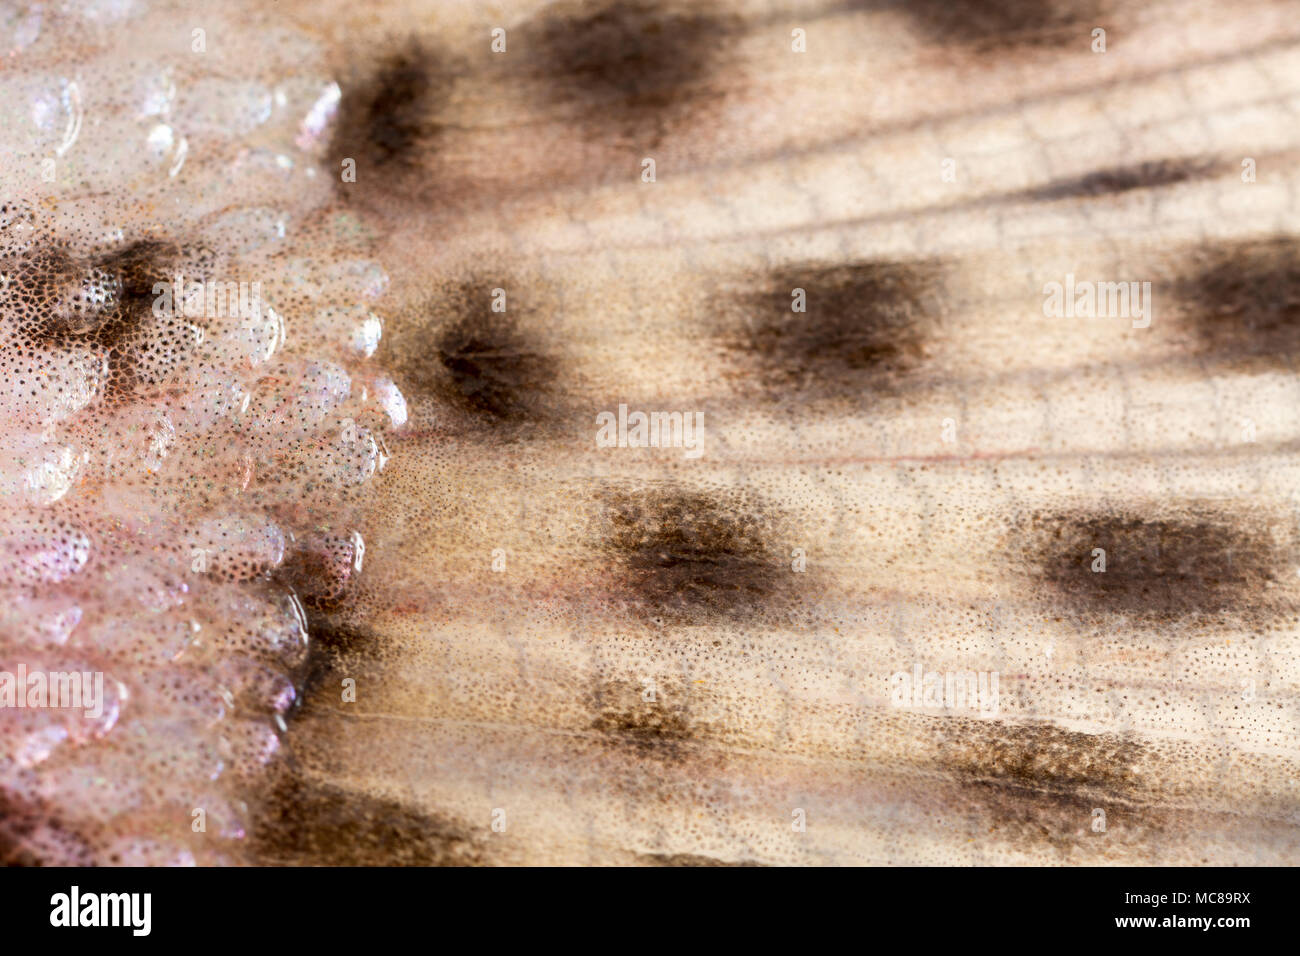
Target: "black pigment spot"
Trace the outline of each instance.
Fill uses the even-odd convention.
[[[653,700],[646,700],[647,691],[644,686],[622,681],[610,681],[601,686],[594,695],[591,728],[618,746],[629,748],[641,756],[675,762],[684,757],[683,745],[695,736],[688,716],[684,692],[680,685],[668,686],[654,686]]]
[[[854,6],[874,12],[895,11],[906,16],[911,25],[928,43],[967,48],[982,54],[1013,53],[1027,47],[1064,47],[1075,45],[1082,51],[1090,50],[1091,30],[1097,26],[1110,27],[1109,23],[1098,22],[1114,7],[1112,0],[1084,0],[1077,2],[1062,0],[914,0],[859,0]]]
[[[1048,845],[1064,855],[1101,853],[1120,844],[1143,844],[1168,825],[1168,813],[1159,807],[1143,806],[1145,796],[1138,768],[1146,755],[1142,745],[1126,735],[1076,733],[1046,722],[1009,724],[960,719],[943,722],[938,768],[959,787],[982,834],[1011,844]],[[1097,810],[1104,812],[1105,833],[1092,830]]]
[[[376,661],[383,653],[383,645],[375,631],[362,623],[349,623],[340,612],[323,612],[319,610],[307,610],[308,654],[301,678],[297,701],[301,708],[311,707],[315,700],[315,693],[327,686],[332,694],[341,686],[339,682],[343,677],[355,676],[373,669]],[[339,700],[336,693],[332,700]]]
[[[604,128],[622,126],[656,140],[663,132],[665,122],[679,117],[711,93],[708,82],[729,37],[737,31],[736,20],[687,6],[676,10],[658,3],[635,1],[606,3],[597,9],[573,4],[549,8],[543,17],[522,28],[524,50],[538,50],[534,67],[558,104],[574,104],[582,117]]]
[[[428,814],[393,800],[355,792],[290,773],[274,785],[250,833],[251,847],[257,860],[269,865],[359,866],[453,866],[482,865],[484,856],[483,837],[450,818]]]
[[[1289,364],[1300,349],[1300,247],[1291,237],[1272,237],[1264,239],[1210,242],[1187,251],[1179,260],[1179,274],[1171,286],[1203,353],[1212,356],[1252,356],[1273,364]]]
[[[933,261],[871,261],[837,266],[814,264],[782,268],[766,278],[760,291],[721,292],[721,344],[740,362],[739,387],[759,387],[775,400],[845,397],[870,398],[872,394],[897,388],[929,359],[945,298],[943,264]],[[794,311],[800,304],[797,290],[802,290],[804,311]]]
[[[402,351],[411,356],[402,370],[407,382],[419,393],[430,395],[460,412],[465,425],[510,432],[554,425],[558,416],[560,363],[539,330],[541,311],[524,298],[538,293],[516,282],[475,280],[444,284],[430,296],[430,311],[413,346]],[[505,292],[506,312],[492,312],[495,288]]]
[[[1167,159],[1106,168],[1078,176],[1056,180],[1022,194],[1024,198],[1041,201],[1050,201],[1075,198],[1094,198],[1144,189],[1153,189],[1206,178],[1214,174],[1220,166],[1211,160],[1194,158],[1190,159]]]
[[[692,491],[651,489],[611,496],[605,512],[605,546],[621,569],[620,595],[641,615],[669,624],[702,624],[718,621],[754,621],[783,612],[799,602],[803,574],[794,573],[778,542],[777,519],[767,514],[759,503],[740,494],[708,494]]]
[[[1259,608],[1267,603],[1267,589],[1290,564],[1289,549],[1270,532],[1268,518],[1237,515],[1205,505],[1188,505],[1175,514],[1152,516],[1115,511],[1036,515],[1020,524],[1014,549],[1022,548],[1036,577],[1069,606],[1084,613],[1120,613],[1141,618],[1160,619]],[[1100,569],[1098,550],[1104,551],[1105,571],[1093,570],[1094,563]]]
[[[332,169],[345,196],[355,189],[381,188],[388,182],[384,177],[419,167],[425,154],[434,147],[443,128],[437,117],[447,104],[455,84],[457,69],[445,52],[422,40],[412,40],[405,46],[389,53],[365,75],[345,88],[340,100],[337,122],[329,151]],[[343,160],[355,161],[356,182],[350,183],[342,179]]]
[[[1142,749],[1129,738],[1113,734],[1089,734],[1065,730],[1050,723],[1008,724],[985,721],[963,720],[944,739],[941,749],[943,764],[947,771],[966,780],[996,782],[1059,793],[1093,790],[1114,794],[1129,793],[1137,784],[1134,766]]]

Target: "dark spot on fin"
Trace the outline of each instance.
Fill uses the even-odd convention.
[[[437,358],[453,384],[454,394],[470,410],[500,421],[518,421],[528,417],[535,404],[531,399],[532,394],[549,387],[554,371],[543,356],[526,342],[514,318],[502,317],[490,328],[493,319],[481,320],[467,316],[444,329],[438,344]]]
[[[69,294],[77,280],[78,262],[66,244],[55,241],[41,244],[29,252],[6,261],[6,285],[0,291],[5,294],[7,306],[35,325],[31,328],[32,337],[45,341],[82,333],[94,327],[93,316],[77,323],[76,306],[69,300]]]
[[[1184,258],[1179,277],[1173,281],[1173,291],[1204,353],[1214,356],[1252,356],[1274,364],[1290,362],[1300,350],[1300,246],[1293,237],[1278,237],[1262,239],[1211,242],[1193,249]]]
[[[966,47],[980,53],[1016,50],[1025,47],[1063,47],[1076,39],[1081,50],[1087,51],[1091,28],[1101,25],[1099,19],[1108,15],[1113,4],[1108,0],[1007,0],[860,0],[855,6],[873,12],[895,10],[907,16],[914,28],[931,44]]]
[[[460,411],[467,426],[507,430],[553,426],[558,415],[560,363],[537,328],[538,310],[517,298],[518,282],[474,281],[447,284],[431,295],[431,314],[419,332],[419,341],[404,352],[412,357],[403,370],[406,379],[416,392],[427,394]],[[506,293],[506,312],[493,312],[494,288]]]
[[[1154,189],[1206,178],[1214,174],[1219,167],[1214,161],[1205,159],[1166,159],[1098,170],[1079,176],[1053,181],[1043,186],[1021,193],[1020,197],[1038,201],[1050,201],[1075,198],[1091,198],[1119,194],[1142,189]]]
[[[437,117],[449,100],[457,72],[444,53],[422,41],[412,40],[407,46],[390,53],[365,76],[344,88],[329,152],[332,170],[345,196],[355,189],[373,188],[383,177],[417,168],[442,131]],[[342,162],[348,158],[356,162],[356,182],[342,180]]]
[[[955,729],[946,736],[941,747],[943,765],[947,772],[966,780],[995,782],[1058,793],[1094,790],[1115,795],[1131,792],[1137,784],[1134,765],[1141,752],[1140,747],[1127,737],[1111,734],[1095,735],[1069,731],[1048,723],[1007,724],[984,721],[962,720],[960,730]]]
[[[251,848],[257,860],[269,865],[362,866],[458,866],[483,864],[482,837],[456,821],[420,812],[397,801],[354,792],[287,772],[264,800],[250,833]]]
[[[800,600],[798,583],[807,575],[795,574],[776,542],[776,519],[765,515],[758,503],[742,495],[710,495],[691,491],[652,489],[614,496],[607,507],[605,547],[621,568],[621,594],[638,613],[667,624],[704,624],[712,622],[758,621],[788,610]]]
[[[683,755],[683,744],[691,740],[694,735],[687,713],[684,691],[679,687],[656,686],[653,700],[646,700],[644,688],[629,682],[611,681],[600,688],[593,706],[594,713],[591,728],[621,746],[627,747],[644,756],[670,761],[680,760]]]
[[[675,117],[710,94],[706,81],[728,36],[737,26],[732,20],[687,6],[677,9],[644,0],[605,3],[597,9],[573,4],[548,8],[543,18],[524,27],[525,48],[540,50],[535,66],[541,81],[550,89],[552,98],[561,104],[576,103],[581,116],[603,126],[623,123],[630,131],[657,128],[656,137],[663,132],[662,122]]]
[[[1146,753],[1142,745],[1125,735],[1076,733],[1049,723],[1011,724],[959,719],[944,720],[939,749],[939,769],[959,787],[983,839],[991,837],[1010,844],[1050,845],[1062,854],[1102,852],[1115,843],[1143,843],[1166,824],[1165,811],[1145,806],[1138,814],[1133,805],[1144,803],[1139,767]],[[1106,813],[1107,841],[1099,841],[1091,830],[1097,808]]]
[[[946,266],[938,261],[873,261],[841,266],[814,265],[785,267],[769,276],[761,290],[741,292],[724,311],[721,345],[738,358],[742,368],[735,375],[741,388],[756,380],[772,399],[871,398],[871,393],[894,388],[925,364],[944,303]],[[797,290],[802,290],[804,311],[795,311]]]
[[[312,707],[315,701],[315,692],[328,685],[332,693],[339,687],[339,681],[330,679],[351,676],[373,669],[377,659],[382,655],[383,646],[373,630],[362,623],[348,623],[341,613],[308,609],[306,613],[308,638],[308,654],[299,683],[296,713],[302,708]]]
[[[1021,539],[1038,578],[1077,611],[1085,613],[1120,613],[1142,619],[1167,619],[1232,611],[1257,611],[1267,607],[1267,588],[1291,562],[1290,550],[1270,532],[1270,521],[1259,516],[1238,515],[1199,505],[1187,505],[1176,514],[1152,516],[1117,511],[1036,516],[1020,526]],[[1093,570],[1101,558],[1094,549],[1104,551],[1105,571]]]

